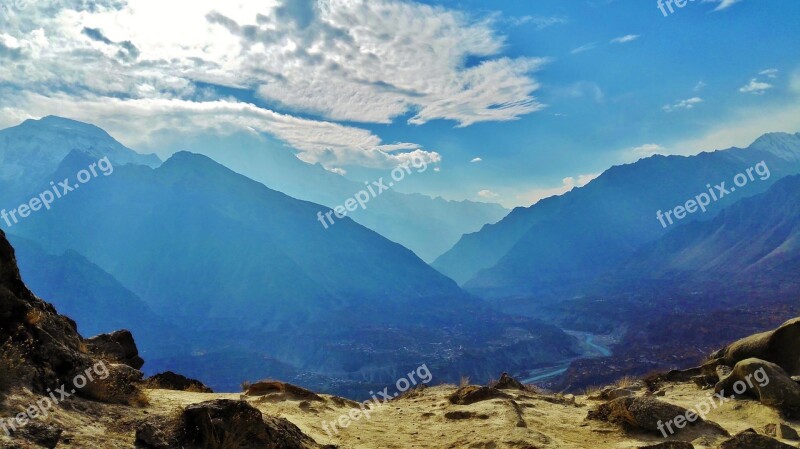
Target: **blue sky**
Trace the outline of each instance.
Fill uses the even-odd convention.
[[[765,131],[800,131],[800,2],[789,0],[693,1],[665,17],[654,0],[428,1],[424,2],[319,0],[261,1],[225,5],[210,0],[169,2],[108,0],[89,2],[45,0],[2,10],[0,34],[0,125],[9,126],[25,118],[55,114],[97,123],[131,147],[166,155],[181,148],[183,138],[248,131],[269,150],[297,151],[300,157],[358,180],[375,179],[413,155],[427,157],[439,168],[404,182],[398,189],[457,199],[496,201],[508,206],[528,205],[540,198],[581,185],[612,165],[630,162],[653,153],[686,154],[746,144]]]

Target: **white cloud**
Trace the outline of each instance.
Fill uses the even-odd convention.
[[[0,93],[3,121],[20,116],[67,115],[113,126],[117,134],[128,136],[131,143],[152,137],[153,130],[141,127],[146,123],[160,129],[171,126],[188,130],[195,123],[202,128],[249,127],[274,135],[301,150],[302,159],[340,163],[385,163],[422,149],[414,143],[383,144],[369,131],[329,121],[385,123],[412,112],[412,125],[445,118],[465,127],[478,122],[513,120],[543,108],[533,95],[540,86],[531,75],[548,61],[541,58],[504,58],[505,39],[494,30],[492,20],[478,20],[455,10],[406,1],[384,0],[273,0],[222,2],[211,0],[160,2],[149,0],[41,0],[13,13],[0,33],[0,50],[15,63],[0,65],[0,82],[12,87]],[[218,85],[259,95],[273,106],[269,109],[244,104],[207,85]],[[321,119],[295,118],[295,112],[309,113]],[[217,125],[209,117],[218,111],[224,119]],[[133,108],[131,121],[124,120],[127,111],[113,108]],[[468,57],[479,62],[465,66]],[[230,111],[245,111],[240,118]]]
[[[757,95],[761,95],[773,87],[771,84],[759,81],[755,78],[752,78],[748,84],[740,88],[739,91],[743,93],[749,93]]]
[[[743,0],[703,0],[703,3],[709,3],[707,2],[715,3],[719,3],[719,5],[713,10],[716,11],[720,11],[725,10],[738,3],[742,1]]]
[[[641,36],[639,35],[638,35],[631,34],[627,35],[615,38],[610,41],[611,44],[621,44],[631,42],[636,40]]]
[[[535,203],[542,199],[563,194],[577,187],[582,187],[598,177],[601,173],[593,173],[579,175],[575,177],[567,177],[562,180],[561,185],[554,187],[546,187],[533,189],[515,196],[516,199],[523,204],[530,205]]]
[[[499,194],[496,193],[490,190],[482,190],[478,192],[478,197],[489,200],[489,199],[493,199],[499,197]]]
[[[667,112],[671,112],[678,109],[693,109],[697,105],[705,101],[699,97],[693,97],[691,98],[679,101],[677,103],[670,105],[665,105],[662,109]]]
[[[473,159],[469,162],[473,163],[477,163],[482,162],[482,158],[478,157],[477,157]]]
[[[569,53],[573,54],[577,54],[592,50],[596,48],[598,43],[594,42],[592,43],[588,43],[580,46],[574,49]]]
[[[767,69],[760,72],[759,71],[759,75],[765,76],[772,79],[777,78],[779,71],[780,70],[776,69],[772,68],[773,69]]]
[[[707,88],[707,83],[706,83],[702,80],[698,82],[693,89],[694,92],[698,92],[702,91],[706,86]]]
[[[570,23],[571,21],[567,16],[538,16],[526,15],[528,16],[517,17],[506,20],[507,23],[512,26],[521,26],[529,24],[533,24],[538,30],[544,29],[556,25],[562,25]]]
[[[250,132],[271,134],[301,151],[299,158],[311,163],[321,163],[327,167],[346,161],[351,164],[377,168],[390,168],[416,157],[424,157],[430,162],[437,163],[441,161],[440,154],[419,149],[400,153],[383,151],[380,138],[366,130],[333,123],[300,118],[232,100],[196,101],[158,98],[130,99],[109,98],[95,95],[74,96],[62,93],[46,95],[26,93],[16,95],[0,92],[1,98],[12,98],[11,103],[22,106],[0,108],[1,123],[10,125],[22,118],[43,116],[55,111],[61,115],[97,124],[130,146],[147,146],[158,133],[187,134],[210,132],[225,135],[245,130]]]
[[[667,149],[660,145],[656,144],[644,144],[629,151],[629,153],[637,159],[649,157],[656,154],[665,154],[667,151]]]
[[[340,175],[343,176],[347,174],[347,171],[341,168],[335,167],[334,167],[326,169],[329,171]]]

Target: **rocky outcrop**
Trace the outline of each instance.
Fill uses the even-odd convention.
[[[292,398],[316,401],[323,401],[322,397],[310,391],[291,384],[275,381],[261,381],[248,386],[245,392],[245,396],[263,396],[271,394],[281,394]]]
[[[775,330],[753,335],[739,340],[712,354],[712,359],[724,365],[733,366],[746,359],[755,358],[771,362],[778,365],[791,376],[800,375],[800,356],[797,349],[800,345],[800,318],[795,318],[785,323]]]
[[[108,334],[103,334],[84,340],[92,352],[110,361],[127,365],[138,370],[145,364],[144,360],[139,356],[139,352],[131,332],[127,330],[121,330]]]
[[[244,401],[237,401],[220,399],[187,406],[176,420],[171,420],[161,417],[151,419],[140,424],[136,432],[136,447],[142,449],[168,449],[179,448],[194,449],[219,448],[258,449],[266,448],[279,449],[314,449],[322,447],[291,423],[283,418],[270,417],[264,418],[261,412]]]
[[[589,412],[588,419],[597,420],[619,425],[631,429],[637,429],[660,435],[665,432],[665,424],[673,422],[679,417],[686,416],[688,411],[681,407],[649,397],[622,397],[601,405]],[[727,432],[715,423],[703,420],[695,414],[696,420],[692,422],[686,421],[689,426],[702,429],[712,433],[727,435]],[[673,426],[677,434],[682,430],[676,426]]]
[[[751,430],[749,430],[738,434],[720,445],[718,449],[795,449],[794,447],[786,444],[767,436],[758,434]]]
[[[201,382],[170,371],[157,374],[146,379],[145,383],[148,388],[205,393],[213,393],[213,390],[205,385]]]
[[[523,384],[512,377],[507,373],[502,373],[501,377],[497,383],[493,387],[500,390],[517,390],[526,391],[526,388]]]
[[[800,411],[800,385],[791,379],[783,369],[777,364],[754,358],[750,358],[737,363],[729,375],[716,384],[715,393],[723,393],[728,396],[747,394],[759,400],[762,404],[776,408],[788,416],[796,416]],[[795,352],[799,351],[795,347]]]
[[[511,396],[495,388],[471,385],[460,388],[449,397],[450,403],[456,405],[468,405],[492,399],[510,399]]]
[[[103,375],[95,375],[87,379],[89,373],[96,372],[101,367],[106,367],[103,357],[92,352],[90,346],[78,333],[76,323],[69,318],[59,315],[53,306],[36,297],[23,283],[17,265],[14,251],[0,230],[0,361],[5,370],[0,376],[5,378],[8,387],[15,386],[30,388],[34,392],[45,394],[64,385],[68,391],[74,389],[78,395],[91,399],[129,404],[131,398],[139,397],[139,391],[131,382],[141,378],[141,373],[130,367],[111,369]],[[131,397],[121,393],[126,391]]]

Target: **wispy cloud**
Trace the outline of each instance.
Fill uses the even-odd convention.
[[[530,24],[534,26],[536,29],[540,30],[554,26],[569,24],[572,20],[566,16],[547,16],[527,15],[520,17],[511,17],[506,20],[507,23],[512,26],[522,26]]]
[[[590,43],[582,45],[574,49],[569,53],[573,54],[577,54],[592,50],[596,48],[597,48],[597,42],[592,42],[594,43]]]
[[[720,3],[713,11],[721,11],[725,10],[729,8],[735,4],[739,3],[744,0],[703,0],[703,3]]]
[[[778,77],[779,71],[780,70],[776,69],[772,68],[773,69],[767,69],[760,72],[759,71],[759,75],[766,76],[766,77],[774,79]]]
[[[619,44],[628,43],[636,40],[641,36],[639,35],[629,34],[627,35],[615,38],[610,41],[611,44]]]
[[[302,158],[330,164],[384,163],[423,149],[411,143],[402,148],[382,144],[379,137],[353,123],[389,123],[410,114],[409,123],[419,125],[435,120],[450,120],[463,127],[482,122],[514,120],[544,108],[534,95],[540,86],[532,74],[548,63],[545,58],[504,56],[505,40],[489,20],[479,20],[455,9],[394,0],[278,0],[266,2],[220,2],[213,0],[186,2],[155,2],[147,0],[95,0],[89,1],[29,2],[0,31],[0,55],[17,63],[0,66],[0,86],[15,86],[0,90],[0,123],[21,115],[67,114],[111,127],[136,141],[154,135],[145,123],[161,129],[164,123],[200,124],[200,129],[255,130],[272,134],[300,150]],[[262,106],[240,102],[230,96],[231,89],[259,99]],[[465,67],[464,59],[477,57],[481,63]],[[133,120],[124,120],[124,108],[132,108]],[[218,112],[223,119],[216,126],[209,117]],[[243,111],[243,116],[236,119],[234,111]]]
[[[498,198],[500,195],[490,190],[482,190],[477,193],[477,194],[479,198],[487,200]]]
[[[694,97],[679,101],[677,103],[669,105],[665,105],[662,109],[667,112],[672,112],[676,110],[683,109],[693,109],[697,104],[703,103],[703,99],[699,97]]]
[[[748,93],[756,95],[761,95],[774,86],[771,84],[757,80],[756,78],[752,78],[748,84],[740,88],[739,91],[742,93]]]

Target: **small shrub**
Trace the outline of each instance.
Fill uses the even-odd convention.
[[[624,377],[618,380],[615,384],[616,387],[621,388],[626,388],[633,387],[638,381],[638,379],[632,376],[624,376]]]
[[[245,392],[249,390],[252,385],[253,384],[249,381],[243,381],[241,384],[242,391]]]
[[[460,380],[459,387],[461,387],[462,388],[467,386],[470,385],[470,378],[467,376],[462,376]]]

